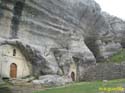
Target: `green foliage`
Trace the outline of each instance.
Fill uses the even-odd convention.
[[[121,87],[124,85],[125,79],[121,79],[119,80],[113,80],[106,82],[99,81],[93,82],[89,82],[75,83],[68,86],[65,86],[61,88],[60,86],[60,88],[56,88],[48,89],[41,91],[37,91],[33,93],[100,93],[102,92],[98,89],[100,88],[104,88],[104,87],[108,88],[112,88]],[[112,93],[114,93],[113,91]]]
[[[120,62],[125,61],[125,49],[122,49],[122,50],[115,54],[111,57],[110,57],[108,61],[111,62],[119,63]]]

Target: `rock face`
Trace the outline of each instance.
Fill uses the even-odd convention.
[[[0,0],[0,35],[1,39],[0,40],[1,46],[4,44],[8,44],[16,47],[21,50],[22,53],[31,66],[31,74],[36,76],[52,74],[57,75],[69,76],[73,80],[83,80],[83,74],[88,66],[96,64],[96,60],[98,63],[99,61],[107,58],[113,54],[118,52],[121,48],[121,43],[124,48],[124,38],[120,39],[120,41],[115,42],[116,35],[114,32],[121,34],[120,29],[124,30],[122,24],[116,24],[117,26],[121,26],[119,29],[113,30],[109,21],[105,19],[109,18],[110,19],[107,15],[103,15],[99,6],[95,1],[91,0]]]
[[[114,38],[115,36],[114,40],[116,43],[120,43],[124,49],[125,47],[125,37],[124,39],[125,31],[125,21],[123,21],[123,20],[118,18],[114,16],[112,16],[104,12],[102,13],[105,19],[109,24],[111,28],[112,33],[114,33]]]

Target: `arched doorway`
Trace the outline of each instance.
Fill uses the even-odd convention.
[[[13,62],[10,66],[10,77],[12,78],[16,78],[17,76],[17,65],[14,63]]]
[[[71,72],[71,75],[72,81],[75,81],[75,73],[73,72]]]

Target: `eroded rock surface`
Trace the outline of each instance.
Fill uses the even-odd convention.
[[[10,45],[15,46],[20,49],[22,53],[31,64],[32,75],[38,76],[52,74],[70,76],[74,74],[74,76],[72,76],[72,80],[84,80],[83,75],[86,68],[91,65],[95,65],[97,60],[99,62],[107,58],[113,54],[118,52],[124,44],[124,38],[120,38],[120,40],[116,41],[116,37],[121,37],[121,33],[125,33],[124,22],[119,24],[120,19],[116,19],[112,21],[115,22],[112,28],[112,23],[111,18],[113,19],[113,17],[103,14],[98,4],[93,0],[0,0],[0,37],[1,45],[6,44]],[[119,28],[115,28],[117,24]],[[116,21],[118,20],[118,24]]]
[[[125,31],[125,21],[124,21],[121,19],[114,16],[112,16],[104,12],[103,11],[103,15],[106,21],[110,24],[111,30],[114,34],[114,38],[115,36],[114,40],[116,43],[120,43],[124,49],[125,45],[125,37],[124,39]]]

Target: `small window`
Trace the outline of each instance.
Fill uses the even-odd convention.
[[[13,56],[16,56],[16,49],[13,49]]]

